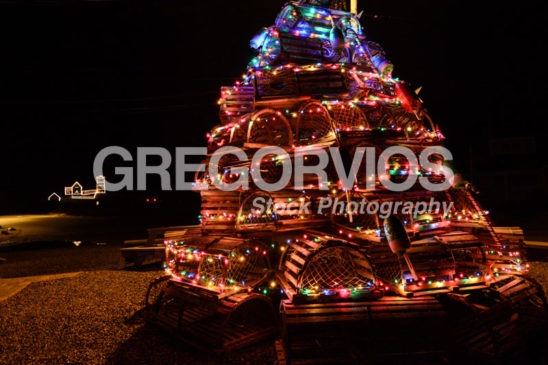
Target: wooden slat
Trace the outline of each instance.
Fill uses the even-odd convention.
[[[286,267],[290,270],[296,275],[301,271],[301,268],[298,267],[292,263],[288,261],[286,261],[285,264]]]
[[[497,289],[498,292],[502,293],[508,289],[509,289],[523,282],[524,281],[520,278],[517,278]]]
[[[304,243],[315,250],[316,250],[321,246],[315,242],[312,241],[307,239],[300,239],[297,241]]]
[[[295,261],[302,265],[304,265],[306,261],[298,255],[295,253],[294,253],[290,256],[290,260],[291,260]]]
[[[292,243],[290,243],[289,246],[294,249],[296,250],[305,256],[309,256],[311,253],[310,251],[305,248],[302,247],[302,246]]]
[[[285,271],[284,273],[284,277],[292,284],[294,288],[298,288],[298,282],[296,278],[292,276],[289,272]]]

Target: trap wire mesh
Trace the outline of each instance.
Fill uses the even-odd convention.
[[[262,198],[266,202],[272,200],[271,196],[261,191],[248,195],[248,197],[242,203],[237,216],[237,228],[242,229],[248,227],[252,227],[255,225],[263,225],[263,229],[267,227],[275,227],[278,217],[275,212],[266,208],[262,211],[254,205],[255,199]]]
[[[343,246],[336,246],[323,249],[316,254],[308,263],[301,276],[301,290],[306,291],[342,290],[365,291],[374,287],[375,281],[372,268],[367,260],[353,249]]]
[[[363,201],[369,203],[365,195],[353,192],[340,194],[337,198],[339,202],[343,202],[346,204],[335,208],[331,217],[331,219],[334,224],[353,230],[367,234],[373,234],[377,233],[380,227],[379,217],[375,214],[371,214],[364,210],[363,215],[360,206]]]
[[[359,107],[352,107],[344,103],[340,103],[329,106],[329,109],[335,121],[336,126],[338,130],[343,131],[354,131],[365,130],[369,128],[369,123],[367,118],[363,112]]]
[[[248,142],[253,143],[277,146],[291,146],[293,143],[293,133],[289,123],[285,117],[279,112],[269,109],[265,109],[255,115],[250,122],[248,134]]]
[[[330,114],[329,113],[322,103],[316,101],[305,104],[300,110],[298,114],[296,137],[297,143],[304,145],[316,143],[323,139],[333,136],[333,126]]]
[[[172,275],[180,281],[204,287],[210,290],[219,292],[230,291],[237,291],[251,283],[260,279],[267,271],[269,266],[266,257],[266,251],[258,246],[252,247],[248,245],[238,247],[227,253],[221,254],[213,253],[209,253],[188,247],[183,247],[179,250],[175,249],[170,249],[170,253],[168,259],[168,268]]]

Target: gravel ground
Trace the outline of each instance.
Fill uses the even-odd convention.
[[[548,262],[530,262],[531,267],[530,268],[530,276],[536,280],[543,286],[544,290],[545,293],[548,294]]]
[[[139,311],[143,306],[143,299],[148,282],[162,272],[98,271],[83,273],[74,278],[32,284],[21,292],[0,304],[0,364],[41,363],[81,363],[144,364],[210,364],[221,363],[214,355],[201,353],[171,338],[161,330],[146,324]],[[275,354],[272,341],[232,355],[231,360],[242,363],[273,363]]]

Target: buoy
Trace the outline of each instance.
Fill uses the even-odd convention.
[[[409,257],[406,252],[411,246],[411,244],[405,228],[402,223],[398,218],[394,216],[390,216],[384,220],[384,229],[385,233],[389,246],[393,253],[404,258],[414,280],[418,280],[418,276],[417,276],[411,261]]]

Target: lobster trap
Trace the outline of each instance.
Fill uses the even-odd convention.
[[[291,241],[280,260],[278,277],[286,294],[294,303],[313,300],[325,301],[346,298],[355,299],[383,295],[377,288],[373,267],[359,247],[348,242],[331,239],[318,233],[308,232]]]
[[[151,282],[146,299],[152,320],[186,342],[205,349],[209,346],[220,352],[236,349],[272,336],[277,332],[277,317],[270,297],[253,292],[255,287],[265,280],[272,272],[265,247],[258,242],[227,238],[206,238],[194,237],[191,244],[175,241],[166,244],[167,271],[169,275]]]
[[[173,242],[167,244],[167,270],[173,278],[173,280],[216,293],[223,296],[253,287],[266,279],[271,271],[266,249],[260,242],[246,241],[224,238],[222,239],[214,239],[201,247],[195,243],[187,244],[183,242]]]
[[[221,352],[232,351],[271,337],[277,333],[278,329],[277,316],[271,301],[268,297],[247,291],[224,295],[202,288],[170,280],[150,305],[149,310],[153,322],[163,327],[180,339],[199,348]]]

